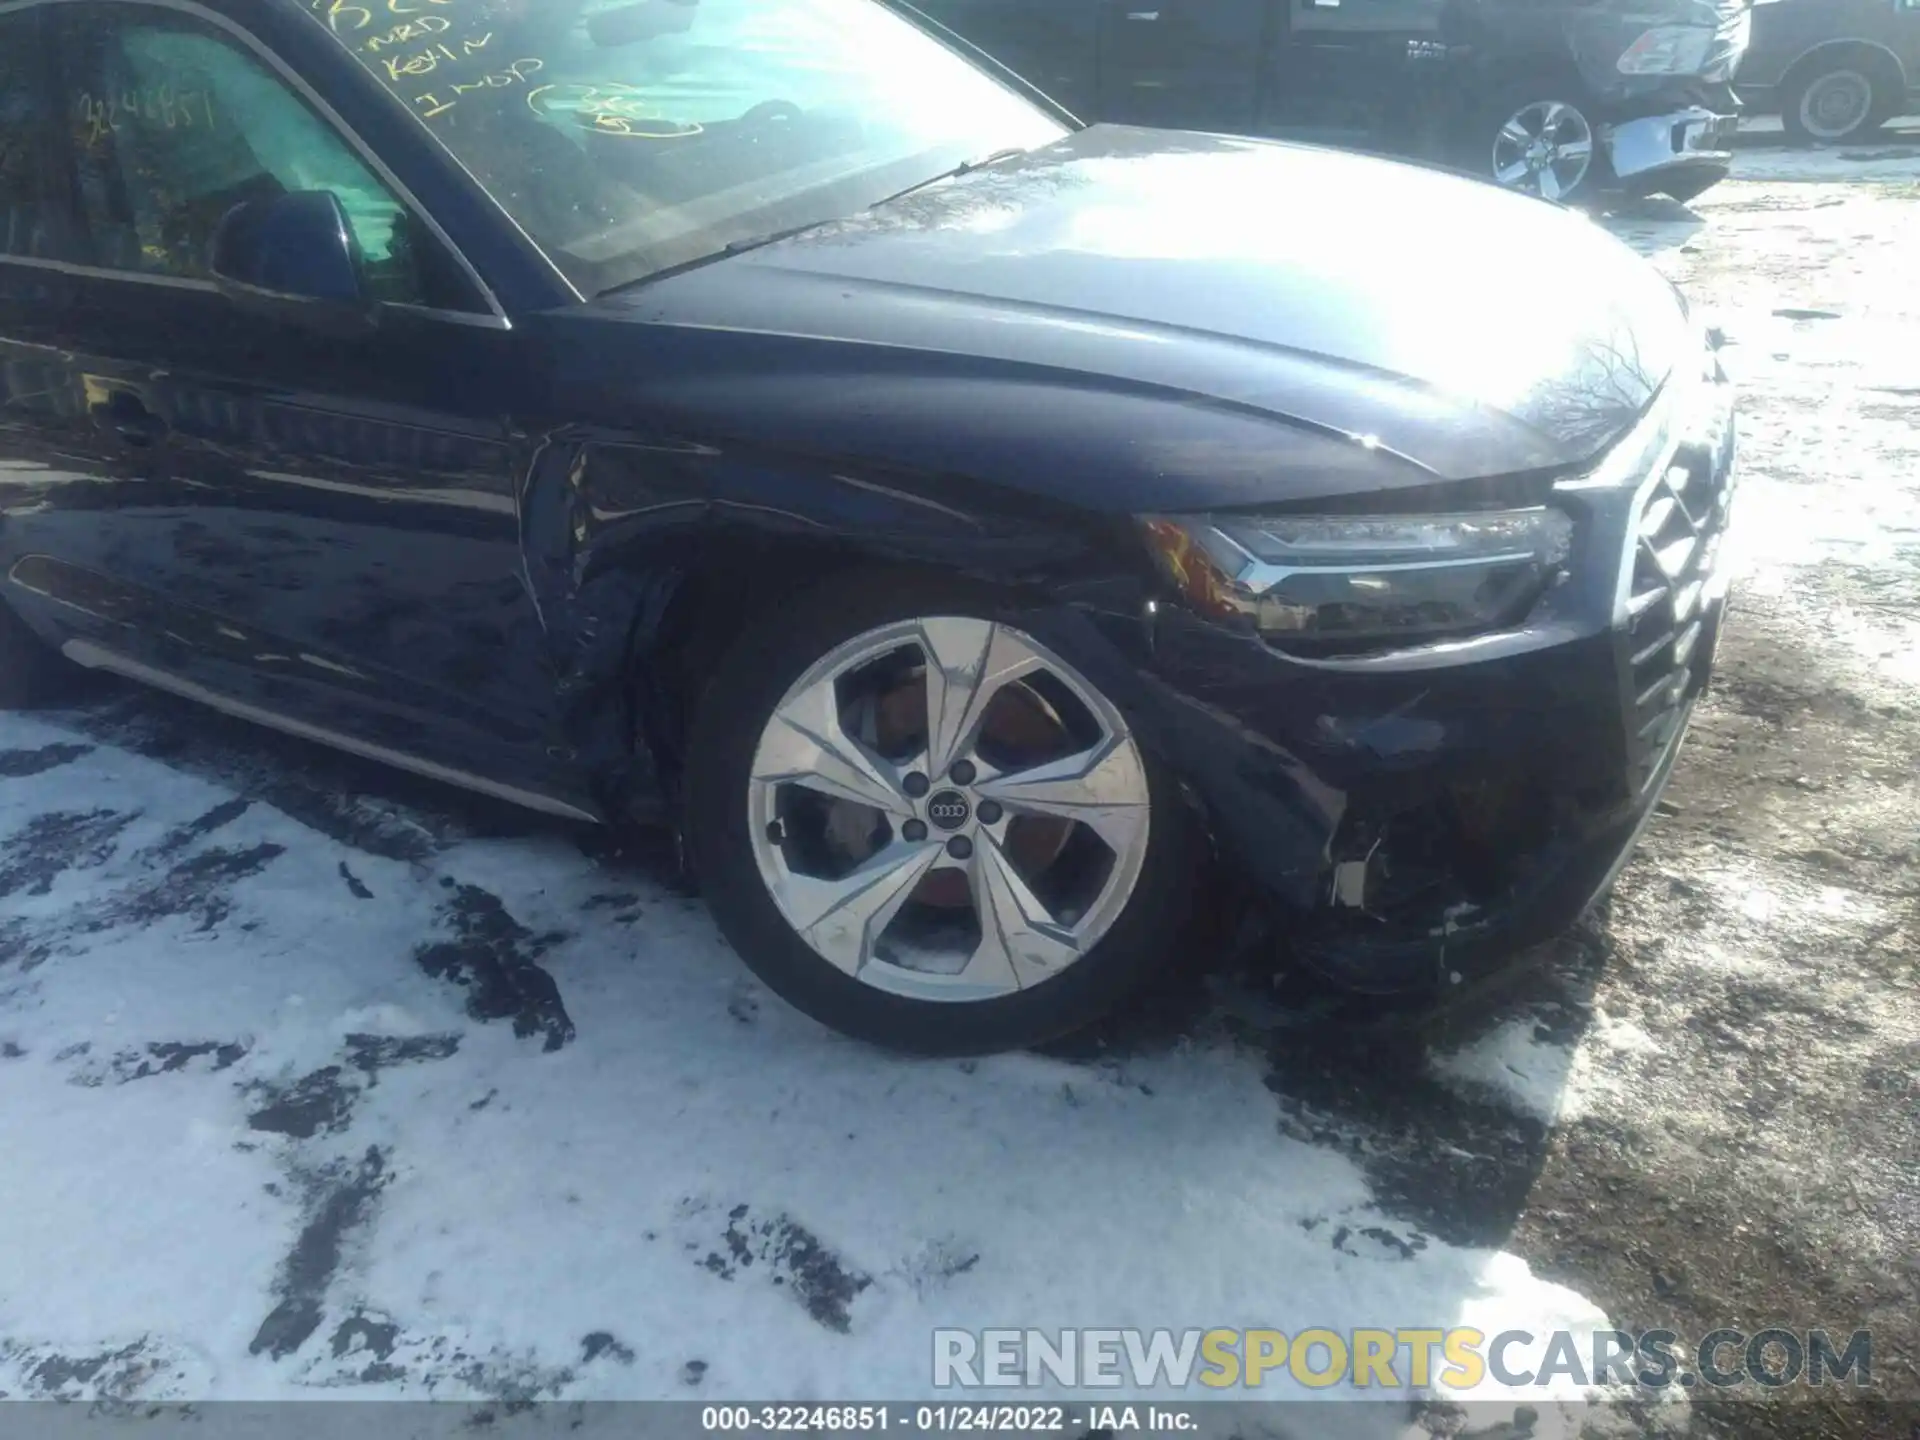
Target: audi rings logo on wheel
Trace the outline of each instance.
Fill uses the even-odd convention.
[[[928,802],[927,812],[930,823],[943,830],[953,831],[964,825],[971,816],[971,806],[965,797],[958,792],[949,790],[938,793]]]

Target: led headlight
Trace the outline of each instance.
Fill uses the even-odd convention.
[[[1697,75],[1705,65],[1714,40],[1714,30],[1701,26],[1659,26],[1645,31],[1624,52],[1617,63],[1618,72],[1627,75]]]
[[[1197,607],[1218,615],[1248,615],[1262,633],[1279,643],[1331,652],[1403,645],[1479,633],[1514,623],[1530,610],[1567,560],[1573,525],[1559,509],[1537,508],[1470,513],[1396,516],[1243,516],[1154,517],[1143,523],[1164,569]]]

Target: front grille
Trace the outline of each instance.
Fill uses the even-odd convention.
[[[1686,708],[1704,678],[1704,652],[1715,573],[1731,499],[1731,470],[1704,449],[1682,452],[1643,499],[1628,540],[1633,550],[1626,645],[1630,690],[1628,705],[1629,747],[1636,785],[1643,791],[1652,782],[1672,746],[1678,741]]]

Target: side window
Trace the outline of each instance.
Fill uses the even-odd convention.
[[[184,14],[154,6],[105,3],[58,7],[63,29],[63,76],[80,202],[98,265],[178,278],[205,278],[214,231],[234,205],[300,191],[329,190],[341,200],[362,255],[370,291],[381,301],[456,309],[476,308],[437,244],[345,139],[238,37]]]
[[[52,88],[47,85],[40,36],[41,11],[29,11],[0,16],[0,255],[57,260],[85,259],[79,251],[77,229],[68,206],[68,193],[59,174],[59,134]]]

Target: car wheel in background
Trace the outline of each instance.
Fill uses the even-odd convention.
[[[1598,135],[1598,128],[1583,102],[1534,87],[1511,87],[1476,105],[1459,150],[1464,166],[1506,187],[1552,200],[1567,202],[1584,199],[1604,182],[1607,170]]]
[[[75,667],[33,634],[4,601],[0,601],[0,708],[24,708],[57,700],[69,689],[76,673]]]
[[[1813,63],[1789,78],[1781,94],[1783,127],[1790,138],[1801,144],[1841,144],[1859,140],[1877,130],[1891,115],[1897,101],[1870,70],[1852,59],[1837,58]]]
[[[719,926],[746,963],[782,997],[825,1024],[872,1043],[919,1053],[978,1053],[1041,1043],[1087,1026],[1131,993],[1172,955],[1186,916],[1197,828],[1177,788],[1137,741],[1117,707],[1082,673],[1011,620],[989,590],[899,574],[831,583],[752,626],[721,662],[698,707],[688,767],[687,830],[699,879]]]

